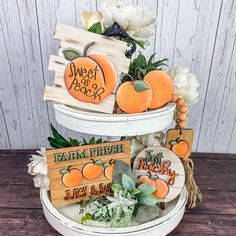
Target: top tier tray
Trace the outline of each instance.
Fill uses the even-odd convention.
[[[116,137],[119,136],[132,136],[146,134],[163,130],[169,126],[173,120],[175,107],[175,103],[170,103],[163,107],[159,109],[147,112],[136,114],[105,114],[79,110],[71,107],[59,104],[54,103],[55,113],[56,119],[58,123],[67,128],[78,132],[102,136]]]

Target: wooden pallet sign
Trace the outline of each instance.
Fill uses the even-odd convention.
[[[55,72],[54,82],[53,86],[46,86],[44,96],[44,100],[48,100],[67,105],[80,109],[112,114],[113,112],[115,101],[115,97],[114,93],[120,81],[120,74],[128,72],[130,61],[125,55],[127,47],[127,43],[80,29],[65,25],[57,24],[55,29],[54,38],[61,41],[60,42],[59,56],[53,55],[50,56],[49,65],[48,69]],[[75,50],[81,55],[86,51],[86,54],[91,57],[82,57],[71,60],[67,60],[61,52],[66,49]],[[87,50],[84,50],[89,44],[91,45]]]
[[[135,173],[136,177],[138,177],[138,182],[150,184],[156,187],[156,192],[153,192],[155,196],[160,199],[161,202],[168,202],[176,198],[181,192],[185,182],[185,173],[184,168],[181,161],[177,155],[173,152],[168,149],[163,147],[159,147],[155,146],[156,147],[150,147],[145,149],[138,154],[134,162],[133,169]]]
[[[50,150],[47,151],[48,170],[50,185],[51,200],[54,206],[66,205],[86,199],[91,195],[95,197],[111,193],[112,176],[114,164],[116,160],[122,160],[129,164],[130,164],[130,140],[125,141],[121,141],[105,143],[90,145]]]

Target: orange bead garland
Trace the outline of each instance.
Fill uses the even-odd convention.
[[[183,98],[177,98],[177,100],[175,95],[173,95],[173,97],[172,101],[177,103],[175,104],[177,105],[176,108],[177,110],[176,115],[177,113],[176,118],[176,127],[180,128],[181,129],[185,128],[186,124],[187,116],[188,109]]]

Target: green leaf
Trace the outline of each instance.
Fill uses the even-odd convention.
[[[67,141],[60,139],[53,139],[52,137],[48,137],[49,142],[52,142],[50,141],[54,142],[63,147],[71,147],[72,145]]]
[[[110,166],[110,163],[107,163],[107,162],[103,164],[103,167],[106,168]]]
[[[69,48],[67,48],[62,51],[64,55],[67,60],[72,61],[77,58],[81,56],[81,53],[75,49]]]
[[[159,199],[154,196],[153,194],[141,193],[139,196],[139,203],[143,204],[144,205],[154,205],[159,202]]]
[[[50,146],[56,149],[60,148],[64,148],[65,147],[61,145],[56,142],[55,139],[51,138],[53,137],[48,137],[48,140],[50,144]]]
[[[56,130],[52,124],[51,123],[51,128],[54,139],[58,141],[58,140],[62,140],[66,143],[67,143],[68,146],[72,146],[71,145],[63,136],[59,134],[57,130]]]
[[[130,191],[135,188],[135,183],[132,178],[131,179],[128,175],[124,174],[123,173],[122,180],[122,184],[125,190],[126,189],[128,191]]]
[[[101,22],[96,22],[98,23],[94,23],[88,30],[88,31],[98,34],[103,34],[102,26]]]
[[[64,175],[68,173],[70,172],[66,169],[62,169],[58,172],[62,175]]]
[[[140,190],[136,188],[135,188],[131,190],[131,194],[134,195],[141,193],[140,192]]]
[[[130,167],[130,165],[125,162],[121,160],[116,160],[114,165],[114,169],[113,173],[112,180],[113,183],[117,183],[121,185],[122,185],[122,178],[124,173],[129,176],[129,177],[133,179],[134,183],[136,180],[136,178],[133,172]]]
[[[142,92],[147,90],[150,89],[149,85],[143,81],[139,80],[137,80],[133,82],[133,86],[136,92]]]
[[[134,206],[133,213],[134,214],[132,214],[135,218],[138,212],[139,206],[137,202]]]
[[[163,62],[169,61],[167,60],[169,59],[165,58],[164,59],[157,61],[153,63],[152,62],[152,67],[153,65],[156,69],[158,66],[165,65],[167,65]]]
[[[95,141],[95,137],[93,137],[89,140],[89,144],[95,144],[96,142]]]
[[[83,141],[83,144],[81,145],[88,145],[89,143],[83,138],[82,137]]]
[[[135,40],[136,44],[142,48],[145,49],[144,42],[140,40]]]
[[[103,142],[102,138],[100,138],[95,142],[98,144]]]
[[[112,184],[112,191],[115,192],[115,191],[119,192],[124,189],[123,188],[120,184],[119,184]]]
[[[148,61],[148,66],[151,65],[156,53],[153,53],[150,57]]]
[[[139,205],[138,211],[135,218],[135,222],[142,223],[149,222],[159,217],[159,216],[161,212],[160,207],[159,209],[158,205],[153,205],[149,206],[145,205],[141,205],[140,207]]]
[[[76,139],[69,138],[69,142],[70,142],[72,146],[80,146],[80,143],[82,142],[80,142]]]
[[[146,59],[144,55],[141,53],[139,53],[138,57],[134,60],[135,66],[135,68],[145,68],[147,65]]]
[[[138,188],[141,192],[148,193],[152,193],[157,189],[153,186],[149,185],[145,183],[144,183],[140,185],[139,184]]]
[[[95,165],[102,165],[103,161],[101,160],[97,160],[96,162],[95,160]]]
[[[152,180],[157,180],[159,177],[157,175],[153,175],[149,178]]]
[[[176,140],[172,140],[168,143],[172,146],[174,145],[178,143],[177,142]]]
[[[85,215],[81,217],[80,221],[83,225],[86,221],[91,220],[92,220],[93,216],[91,215],[93,214],[87,213]]]

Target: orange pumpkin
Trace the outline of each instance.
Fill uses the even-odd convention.
[[[89,47],[95,44],[95,42],[91,42],[85,47],[84,51],[84,55],[76,58],[70,63],[67,66],[65,72],[65,83],[68,90],[71,95],[77,99],[81,101],[97,104],[101,103],[115,88],[117,79],[117,74],[114,67],[110,61],[104,56],[95,54],[87,56],[87,51]]]
[[[173,82],[169,75],[165,72],[160,70],[155,70],[150,72],[145,75],[144,80],[147,84],[149,84],[153,91],[153,95],[151,103],[149,107],[150,108],[154,109],[159,108],[163,106],[167,103],[171,101],[172,101],[173,93],[174,85],[173,87]]]
[[[139,113],[145,111],[150,105],[152,98],[152,91],[150,87],[145,82],[138,80],[134,81],[128,81],[121,84],[117,91],[116,98],[117,103],[120,109],[125,112],[130,113]]]

